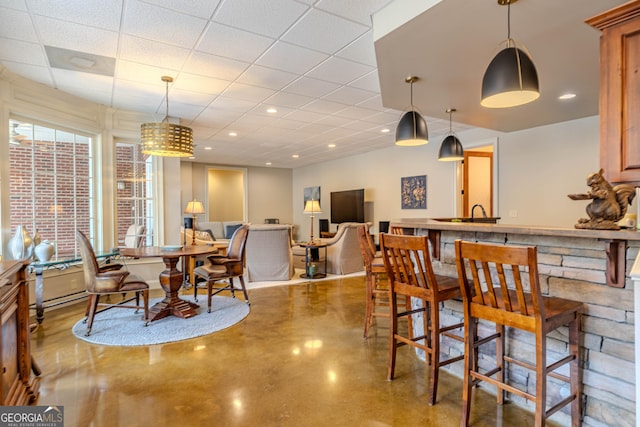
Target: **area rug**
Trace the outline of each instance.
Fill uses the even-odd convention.
[[[198,314],[190,318],[184,319],[172,316],[157,320],[145,327],[141,312],[136,313],[134,309],[121,309],[115,308],[96,315],[90,336],[85,336],[86,325],[81,319],[73,326],[72,331],[76,337],[89,343],[112,346],[141,346],[165,343],[189,339],[213,333],[229,327],[243,320],[250,313],[250,308],[243,300],[220,296],[214,296],[212,302],[212,313],[207,313],[206,294],[197,299],[200,306],[197,310]],[[149,301],[150,307],[163,298],[155,298]],[[192,298],[185,298],[192,302]]]

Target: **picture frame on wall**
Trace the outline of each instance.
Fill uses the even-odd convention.
[[[306,202],[310,200],[314,200],[318,201],[318,205],[321,207],[321,191],[320,186],[315,186],[313,187],[308,187],[304,188],[304,192],[303,209],[305,205],[306,207]]]
[[[401,180],[401,209],[427,209],[427,175],[418,175],[420,176],[402,177]]]

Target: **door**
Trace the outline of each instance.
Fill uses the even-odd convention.
[[[472,213],[472,207],[477,204],[482,205],[485,209],[487,216],[492,217],[493,216],[493,151],[465,150],[464,154],[463,169],[463,187],[462,191],[463,207],[463,217],[470,217]],[[475,215],[481,215],[480,211],[476,209]]]

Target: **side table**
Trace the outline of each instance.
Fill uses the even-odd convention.
[[[299,276],[302,278],[317,279],[326,277],[327,265],[327,244],[321,243],[303,243],[298,246],[305,248],[305,272]],[[310,267],[314,261],[320,261],[318,260],[314,260],[311,253],[312,249],[318,249],[318,259],[319,257],[319,249],[323,247],[325,252],[324,269],[322,273],[315,271],[310,271]]]

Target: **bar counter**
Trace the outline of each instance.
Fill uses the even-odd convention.
[[[456,239],[503,244],[536,246],[543,294],[584,302],[580,334],[583,363],[583,400],[584,425],[625,426],[637,426],[636,387],[640,385],[634,356],[640,353],[640,349],[635,349],[635,326],[640,324],[633,300],[640,302],[640,284],[640,260],[636,260],[640,247],[640,232],[633,230],[586,230],[569,227],[558,227],[460,222],[448,222],[414,218],[393,220],[390,228],[401,228],[405,234],[429,235],[434,271],[439,274],[457,276],[453,243]],[[535,356],[534,342],[528,334],[519,333],[508,336],[507,349],[530,360]],[[519,386],[535,392],[535,381],[528,371],[515,368],[509,371],[509,378]],[[550,357],[565,351],[567,343],[566,330],[554,335],[548,339],[548,350]],[[442,315],[450,324],[463,317],[460,302],[453,301],[441,307]],[[552,400],[568,391],[563,384],[549,382],[549,395]],[[570,418],[566,409],[551,418],[563,425],[570,425]],[[454,341],[448,341],[443,345],[450,354],[462,352],[462,346]],[[516,396],[509,396],[514,403],[534,409],[530,403]],[[462,376],[462,366],[457,363],[452,365],[449,372]]]

